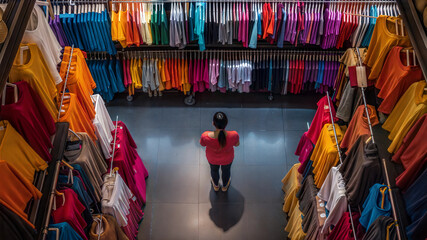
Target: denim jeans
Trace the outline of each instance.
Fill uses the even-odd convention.
[[[230,173],[231,168],[231,164],[225,165],[214,165],[210,164],[211,172],[211,176],[215,185],[218,186],[219,182],[219,170],[221,167],[222,174],[221,179],[222,177],[223,185],[225,186],[227,185],[230,178],[231,172]]]

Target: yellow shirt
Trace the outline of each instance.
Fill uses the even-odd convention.
[[[332,167],[337,165],[339,161],[339,157],[336,145],[335,137],[333,131],[332,124],[325,124],[322,129],[312,154],[310,158],[313,162],[313,167],[314,179],[315,185],[320,189],[326,177]],[[340,144],[344,134],[338,124],[335,124],[336,131],[339,144]]]
[[[371,67],[371,71],[368,80],[374,80],[378,78],[380,74],[386,58],[390,50],[395,46],[410,47],[411,45],[407,32],[405,36],[397,35],[396,32],[395,21],[402,19],[396,17],[390,17],[382,15],[377,18],[376,23],[366,56],[364,62],[367,66]]]
[[[137,81],[136,83],[135,88],[140,89],[141,89],[143,85],[142,84],[142,61],[143,60],[140,59],[136,60],[136,74],[135,72]]]
[[[126,38],[126,33],[127,15],[127,11],[119,11],[118,16],[117,39],[120,43],[123,48],[125,48],[127,47]]]
[[[307,234],[303,232],[302,225],[302,213],[299,208],[299,203],[297,203],[296,207],[295,205],[295,210],[290,214],[289,219],[285,228],[285,231],[289,233],[288,235],[288,239],[297,240],[303,240]]]
[[[55,121],[57,120],[58,116],[58,111],[55,102],[57,95],[57,90],[56,86],[55,81],[51,74],[43,56],[36,44],[21,44],[21,46],[28,46],[29,50],[23,51],[23,63],[21,63],[20,58],[20,51],[16,56],[11,70],[9,76],[9,82],[14,83],[22,80],[27,82],[35,92],[39,95],[48,111],[49,111]]]
[[[112,41],[118,41],[118,17],[119,13],[114,11],[112,11],[111,14],[111,33]]]
[[[148,10],[145,13],[145,18],[146,22],[145,27],[147,45],[152,45],[151,24],[150,26],[151,20],[151,12],[150,8],[151,4],[150,6],[149,4],[147,8],[144,8]]]
[[[11,166],[21,173],[21,175],[31,183],[33,182],[34,177],[34,173],[37,171],[45,170],[48,166],[46,162],[37,154],[25,140],[12,126],[8,121],[4,120],[0,122],[0,159],[5,161]]]
[[[389,139],[393,141],[387,150],[391,153],[395,153],[399,148],[401,144],[403,139],[407,133],[413,125],[423,114],[427,112],[427,94],[424,94],[424,89],[426,85],[425,79],[420,81],[412,84],[407,90],[401,98],[383,125],[384,129],[390,132]]]
[[[191,89],[191,84],[189,83],[188,70],[188,61],[186,58],[184,61],[184,80],[183,89],[184,93],[186,93],[190,91]]]
[[[164,69],[164,59],[160,59],[156,62],[158,63],[159,77],[159,91],[163,91],[164,89],[165,76]]]
[[[302,175],[298,172],[298,168],[302,164],[298,163],[293,166],[282,180],[283,185],[282,188],[285,194],[284,200],[283,211],[287,213],[294,210],[298,200],[296,197],[296,194],[299,190],[301,186]]]

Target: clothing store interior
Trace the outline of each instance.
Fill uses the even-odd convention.
[[[80,0],[0,0],[0,196],[0,240],[154,240],[233,239],[304,240],[425,240],[427,234],[427,0]]]

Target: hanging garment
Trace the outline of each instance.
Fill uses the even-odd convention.
[[[377,115],[374,106],[367,105],[368,113],[370,115],[367,116],[366,110],[364,105],[360,105],[357,109],[352,119],[349,124],[339,148],[347,149],[346,153],[347,155],[349,151],[358,138],[363,135],[370,135],[369,121],[373,127],[379,123]],[[370,119],[368,120],[368,116]]]
[[[423,170],[423,166],[425,166],[427,153],[425,148],[427,139],[423,136],[427,127],[427,114],[424,114],[411,128],[402,141],[402,144],[394,156],[393,154],[392,160],[398,163],[402,164],[405,170],[396,178],[396,184],[400,189],[405,190],[414,182]]]
[[[28,25],[21,42],[24,44],[35,43],[41,51],[46,62],[48,69],[56,84],[58,84],[63,81],[59,74],[56,66],[61,62],[61,54],[62,48],[59,44],[54,34],[47,21],[43,12],[40,7],[35,7],[31,15]]]
[[[398,238],[397,233],[397,229],[396,228],[398,227],[393,218],[385,216],[379,216],[372,224],[371,226],[362,239],[365,240],[384,239],[397,240]]]
[[[59,192],[64,194],[64,198],[57,195],[54,200],[56,208],[52,212],[52,218],[54,223],[67,222],[76,232],[82,239],[86,240],[88,239],[86,235],[84,230],[88,224],[82,215],[86,208],[79,202],[77,194],[73,190],[69,189],[58,190]]]
[[[0,204],[0,229],[4,235],[10,240],[33,239],[37,237],[37,233],[33,226],[32,226],[14,212],[6,207],[2,204]]]
[[[326,96],[320,99],[317,104],[318,108],[311,124],[309,129],[307,133],[307,137],[310,138],[311,142],[315,145],[317,141],[321,131],[323,127],[326,123],[331,123],[330,115],[330,111],[332,111],[332,115],[335,116],[335,109],[333,108],[329,110],[328,100]],[[334,122],[335,122],[339,119],[334,118]]]
[[[97,140],[95,133],[95,129],[92,123],[92,121],[83,110],[83,108],[78,100],[76,95],[71,93],[65,93],[64,96],[63,106],[61,109],[62,112],[59,122],[69,122],[71,131],[72,130],[75,132],[84,132],[88,134],[93,141]]]
[[[36,44],[29,44],[25,45],[21,45],[20,50],[23,47],[28,47],[28,50],[21,50],[17,55],[9,75],[9,82],[14,83],[22,80],[28,83],[31,87],[40,97],[54,120],[57,120],[58,116],[58,111],[55,103],[55,99],[57,96],[56,86],[55,81],[49,71],[48,65],[47,64]],[[22,63],[20,57],[22,53],[23,62]]]
[[[380,90],[378,94],[379,98],[384,99],[378,109],[380,111],[386,114],[390,114],[396,104],[401,97],[406,91],[410,85],[422,79],[422,74],[421,70],[419,66],[407,66],[403,65],[402,61],[403,57],[401,53],[402,47],[396,46],[391,49],[384,64],[384,66],[378,79],[376,82],[375,87]]]
[[[427,232],[425,228],[425,224],[427,221],[427,198],[422,189],[425,189],[427,181],[427,170],[425,169],[407,190],[403,195],[406,209],[407,212],[410,217],[411,223],[406,229],[408,236],[414,239],[421,239],[425,237]]]
[[[13,165],[7,162],[8,159],[2,154],[1,158],[7,161],[0,160],[0,172],[2,176],[2,183],[5,184],[2,188],[0,192],[0,206],[5,207],[21,218],[23,220],[21,226],[25,229],[27,224],[34,229],[34,225],[28,220],[27,214],[25,211],[28,203],[31,199],[36,200],[40,199],[42,195],[40,191],[21,173],[21,169],[13,167]],[[5,214],[11,215],[12,213],[8,211],[1,211]],[[14,218],[12,218],[16,221],[21,222]],[[14,153],[16,154],[16,150]]]
[[[58,228],[59,230],[59,234],[58,238],[62,240],[82,240],[82,239],[70,225],[70,224],[66,222],[61,222],[63,223],[49,224],[48,228]],[[57,238],[56,234],[58,233],[55,231],[48,231],[47,239],[50,240],[54,240]]]
[[[101,153],[94,143],[92,142],[87,133],[77,133],[77,134],[81,140],[81,149],[66,151],[64,154],[64,158],[71,164],[78,164],[83,170],[87,175],[88,178],[94,189],[95,194],[97,203],[101,198],[101,194],[102,176],[107,170],[107,165]]]
[[[409,47],[410,45],[409,37],[396,35],[395,29],[394,22],[399,20],[399,18],[383,16],[379,16],[376,23],[371,42],[369,45],[368,51],[364,62],[367,66],[371,67],[371,72],[368,78],[370,80],[374,80],[378,78],[387,56],[392,47],[396,46]]]
[[[370,192],[363,205],[363,210],[361,216],[359,220],[361,224],[364,228],[368,230],[373,222],[380,216],[390,216],[391,212],[391,205],[388,192],[389,190],[387,186],[380,184],[376,183],[370,188]]]
[[[345,183],[339,170],[340,165],[337,167],[333,167],[330,169],[328,174],[318,194],[318,198],[326,202],[325,208],[330,212],[325,222],[321,233],[326,235],[329,231],[329,227],[334,226],[338,223],[341,217],[347,209],[347,200],[345,187]]]
[[[107,174],[104,178],[104,182],[102,190],[102,202],[101,200],[103,214],[110,214],[117,220],[117,224],[121,227],[123,231],[129,239],[134,239],[137,235],[140,220],[141,220],[143,215],[142,211],[135,201],[134,196],[121,177],[119,173],[112,174],[114,175]]]
[[[6,87],[6,99],[6,105],[1,106],[0,111],[0,118],[9,121],[16,130],[37,153],[40,157],[49,162],[51,159],[51,155],[48,149],[52,148],[51,137],[55,132],[55,126],[54,121],[40,98],[31,88],[27,82],[21,81],[15,83],[18,90],[18,100],[15,104],[13,97],[14,92],[12,87]]]
[[[95,220],[92,225],[89,234],[89,239],[94,240],[127,240],[129,239],[124,233],[117,223],[116,219],[112,216],[107,214],[103,214],[101,215],[95,215],[94,218]],[[98,232],[101,231],[98,229],[102,229],[102,232]]]
[[[84,109],[82,109],[91,120],[95,117],[95,112],[94,107],[90,98],[93,93],[93,90],[96,86],[95,82],[80,50],[78,49],[73,49],[73,57],[71,57],[71,64],[69,64],[70,55],[68,54],[70,50],[71,51],[69,47],[66,47],[64,53],[64,59],[68,59],[61,63],[60,73],[65,79],[68,71],[68,76],[66,88],[71,93],[75,95],[80,105]],[[57,85],[58,92],[62,94],[64,87],[65,82]]]
[[[417,120],[424,114],[427,113],[427,95],[422,94],[426,85],[426,81],[419,81],[411,85],[399,101],[383,125],[384,129],[390,132],[389,139],[393,141],[387,150],[391,153],[395,153],[399,148],[406,134]]]
[[[322,186],[329,172],[332,167],[337,165],[339,159],[337,147],[335,140],[333,128],[331,124],[325,124],[323,127],[310,159],[313,163],[313,170],[315,183],[318,188]],[[336,123],[335,126],[338,143],[340,143],[343,137],[343,133],[340,127]]]
[[[348,152],[339,170],[341,173],[346,184],[347,195],[350,206],[357,208],[363,204],[369,193],[369,189],[374,183],[383,182],[383,180],[377,146],[371,142],[365,143],[369,135],[361,135],[356,141]]]
[[[95,106],[96,115],[93,121],[93,125],[95,126],[97,138],[99,139],[101,148],[105,158],[111,157],[112,148],[110,144],[113,140],[113,137],[111,133],[114,129],[114,126],[106,108],[103,100],[100,95],[96,94],[91,96],[91,98]]]
[[[47,168],[47,164],[31,147],[25,140],[12,126],[7,120],[0,121],[0,139],[2,144],[0,146],[0,159],[5,161],[12,167],[22,175],[28,182],[32,183],[34,179],[34,173],[37,171],[42,171]]]
[[[136,145],[126,126],[121,122],[119,120],[116,139],[116,146],[114,158],[113,167],[119,168],[118,172],[119,172],[126,184],[132,192],[136,198],[136,202],[141,208],[146,201],[146,185],[145,180],[148,176],[148,172],[145,167],[143,163],[136,150]],[[110,167],[112,159],[107,159],[108,166]]]
[[[296,206],[298,199],[296,198],[296,194],[299,190],[301,186],[301,181],[302,177],[301,174],[299,174],[297,170],[300,165],[299,163],[293,165],[293,166],[282,180],[283,185],[282,188],[283,192],[285,193],[283,209],[284,212],[290,214],[297,209]]]
[[[326,239],[329,240],[349,240],[354,239],[354,235],[352,225],[354,225],[356,230],[356,235],[357,239],[362,239],[364,235],[365,232],[360,223],[359,224],[360,213],[356,212],[352,212],[352,221],[351,221],[349,212],[345,212],[342,216],[340,220]]]

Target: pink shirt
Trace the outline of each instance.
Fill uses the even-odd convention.
[[[221,148],[217,139],[212,138],[208,136],[208,130],[201,135],[200,142],[201,146],[206,146],[206,156],[209,163],[215,165],[226,165],[231,164],[234,158],[234,147],[239,141],[239,134],[235,131],[227,131],[226,142],[226,147]]]

